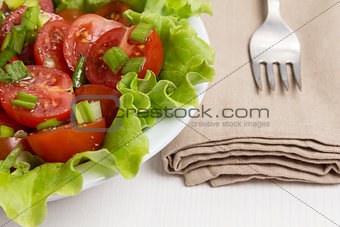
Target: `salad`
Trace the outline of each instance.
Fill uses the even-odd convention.
[[[36,226],[42,223],[47,213],[47,198],[54,194],[72,196],[81,192],[83,180],[81,173],[74,168],[85,162],[91,167],[101,165],[108,172],[119,172],[126,180],[136,177],[144,156],[148,153],[149,143],[144,132],[157,124],[156,119],[162,116],[162,110],[198,106],[198,100],[195,85],[212,81],[215,73],[213,67],[215,54],[212,48],[199,38],[187,19],[205,13],[212,14],[209,2],[198,0],[126,0],[120,1],[102,0],[42,0],[0,0],[0,154],[0,204],[9,218],[23,226]]]

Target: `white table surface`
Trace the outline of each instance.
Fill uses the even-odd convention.
[[[337,226],[326,218],[340,224],[340,186],[314,186],[290,184],[280,184],[283,189],[271,183],[257,182],[238,184],[226,187],[212,188],[207,184],[189,188],[184,186],[182,178],[168,175],[164,171],[159,154],[142,166],[140,173],[133,181],[127,181],[120,177],[116,177],[102,185],[84,192],[77,196],[48,204],[48,215],[42,227],[73,227],[77,226],[88,227],[99,227],[106,226],[129,227],[136,226],[140,227],[205,226],[240,226],[244,227],[251,226],[265,227],[276,226],[299,226],[318,227]],[[5,214],[0,210],[0,225],[6,220]],[[10,227],[18,226],[12,223],[5,226]],[[317,210],[320,214],[313,210]]]

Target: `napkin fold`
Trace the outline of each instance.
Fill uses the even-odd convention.
[[[259,91],[256,87],[249,62],[248,45],[251,36],[262,23],[266,15],[265,1],[211,0],[214,11],[214,17],[203,16],[213,46],[216,51],[216,77],[214,82],[210,84],[200,110],[179,136],[162,151],[164,167],[168,173],[183,175],[187,186],[191,186],[207,182],[214,186],[226,185],[255,179],[288,181],[323,184],[340,184],[340,29],[340,4],[330,0],[289,0],[281,1],[281,14],[287,23],[296,33],[301,43],[303,91],[299,91],[289,70],[290,92],[285,91],[275,66],[276,82],[276,91],[270,91],[268,83],[263,75],[264,91]]]

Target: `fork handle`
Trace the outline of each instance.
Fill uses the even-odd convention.
[[[275,17],[279,16],[280,18],[280,0],[267,0],[268,13],[268,17],[273,17],[273,16]]]

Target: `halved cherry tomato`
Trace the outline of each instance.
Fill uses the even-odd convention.
[[[83,96],[100,95],[111,96],[106,99],[88,99],[88,101],[100,101],[101,104],[102,114],[105,119],[107,128],[108,127],[110,127],[114,119],[117,114],[119,108],[119,104],[114,101],[120,101],[118,100],[121,95],[119,92],[111,88],[104,86],[94,84],[90,84],[88,85],[84,85],[78,88],[75,92],[76,96]]]
[[[94,42],[103,34],[107,31],[119,27],[124,27],[121,23],[115,22],[117,21],[107,20],[100,16],[93,14],[87,14],[80,17],[72,23],[71,27],[65,38],[64,45],[63,49],[66,62],[71,70],[74,71],[79,59],[79,55],[88,56],[89,49]]]
[[[7,5],[8,4],[4,3],[3,4],[0,10],[0,11],[5,12],[11,11],[10,10]]]
[[[48,21],[42,28],[36,40],[34,47],[34,54],[35,60],[38,65],[43,65],[51,68],[55,68],[61,70],[65,72],[71,76],[73,74],[68,67],[63,54],[63,44],[65,36],[69,29],[72,24],[64,20],[57,20],[55,21]]]
[[[21,130],[28,131],[28,128],[22,125],[15,121],[7,115],[1,107],[0,108],[0,125],[5,125],[12,128],[16,131]]]
[[[57,14],[64,18],[64,20],[71,22],[73,22],[79,17],[86,14],[86,12],[82,10],[78,9],[66,9],[61,11]]]
[[[59,127],[56,129],[52,129],[40,132],[34,133],[29,135],[27,139],[34,152],[45,161],[50,162],[66,162],[76,154],[87,151],[93,151],[99,149],[103,143],[105,136],[105,132],[86,132],[78,131],[72,128],[70,124]],[[95,122],[90,124],[85,124],[78,127],[89,129],[105,128],[105,119],[100,119]]]
[[[163,63],[163,47],[160,38],[154,29],[147,39],[146,44],[140,43],[130,40],[131,32],[135,29],[136,25],[129,29],[125,28],[119,28],[108,31],[97,40],[90,49],[89,56],[86,63],[86,74],[89,81],[94,84],[98,84],[116,88],[116,84],[121,80],[122,73],[120,72],[116,74],[107,66],[103,60],[103,56],[105,52],[113,47],[117,46],[121,48],[129,58],[145,57],[146,61],[139,75],[140,78],[144,78],[147,70],[151,70],[157,75],[159,74]]]
[[[74,97],[72,80],[70,78],[67,74],[59,70],[41,66],[27,66],[27,69],[30,71],[32,78],[27,80],[22,80],[15,83],[6,84],[0,83],[0,100],[3,108],[10,117],[23,125],[34,128],[39,124],[49,119],[56,118],[59,120],[65,120],[69,118],[70,114],[70,106],[71,102]],[[32,95],[37,96],[38,100],[36,108],[33,110],[26,109],[12,104],[11,101],[17,99],[17,92],[21,92]]]
[[[27,7],[25,6],[24,6],[15,10],[7,17],[6,18],[1,27],[0,32],[0,46],[1,46],[5,37],[8,32],[12,32],[12,27],[18,25],[20,25],[22,18],[23,14]],[[53,13],[47,13],[50,18],[50,20],[59,20],[63,18]]]
[[[34,55],[34,44],[28,44],[27,46],[23,48],[21,55],[18,56],[19,59],[26,65],[33,65],[35,64]]]
[[[54,8],[52,0],[39,0],[39,3],[41,7],[41,11],[42,10],[49,13],[54,13]]]
[[[129,5],[121,1],[113,1],[106,4],[94,12],[97,14],[107,19],[109,19],[117,21],[123,24],[127,27],[131,26],[131,24],[129,22],[123,15],[124,12],[130,9]]]
[[[0,160],[5,160],[8,155],[17,145],[22,144],[24,148],[24,150],[29,152],[33,153],[31,148],[28,143],[26,139],[17,138],[13,137],[9,137],[11,138],[0,138]]]

